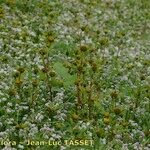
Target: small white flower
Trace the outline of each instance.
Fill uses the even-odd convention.
[[[63,145],[62,147],[61,145],[60,150],[65,150],[66,149]]]
[[[123,143],[122,148],[121,150],[130,150],[128,148],[128,144],[124,144]]]
[[[35,118],[37,120],[41,122],[43,120],[44,116],[40,113],[38,113]]]
[[[18,148],[23,149],[24,149],[24,146],[20,144],[19,143]]]
[[[106,139],[104,137],[102,140],[101,138],[101,142],[104,144],[106,144]]]

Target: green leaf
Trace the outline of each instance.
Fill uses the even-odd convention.
[[[64,87],[67,88],[68,86],[72,86],[74,84],[76,77],[75,75],[71,75],[68,73],[68,69],[65,67],[64,66],[61,62],[57,62],[53,64],[55,65],[53,66],[55,71],[56,71],[59,76],[63,79],[64,83]]]
[[[53,53],[58,54],[56,53],[66,54],[68,51],[69,55],[69,56],[73,56],[73,52],[75,45],[74,44],[70,42],[71,43],[67,44],[66,43],[62,41],[61,43],[60,41],[58,42],[53,44],[53,49],[54,49]]]

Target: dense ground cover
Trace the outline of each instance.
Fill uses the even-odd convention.
[[[7,150],[29,149],[44,150],[54,149],[89,150],[146,150],[150,149],[149,141],[150,131],[149,127],[150,109],[149,101],[150,97],[150,45],[149,41],[150,37],[150,13],[149,15],[150,4],[148,0],[52,0],[0,0],[0,149]],[[47,143],[47,141],[54,142],[62,141],[60,145]],[[28,140],[37,142],[32,144],[28,145]],[[87,145],[81,140],[89,140]],[[73,140],[66,144],[64,140]],[[39,141],[44,141],[44,144],[39,145]],[[10,142],[10,145],[6,144]]]

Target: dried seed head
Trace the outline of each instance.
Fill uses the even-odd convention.
[[[9,61],[8,57],[4,56],[2,58],[2,62],[4,63],[8,63],[8,59]]]
[[[47,54],[46,50],[42,49],[38,52],[43,56]]]
[[[91,59],[88,61],[90,65],[91,65],[95,62]]]
[[[44,73],[46,73],[50,70],[46,67],[45,67],[41,69],[43,70],[41,71]]]
[[[95,48],[91,48],[90,51],[90,53],[95,53],[96,51],[96,49]]]
[[[6,4],[9,6],[16,4],[16,0],[6,0]]]
[[[0,18],[4,18],[4,11],[1,7],[0,10]]]
[[[144,133],[146,137],[149,137],[150,135],[150,130],[145,130]]]
[[[101,137],[102,139],[105,135],[105,130],[102,128],[100,128],[96,130],[96,135],[100,138]]]
[[[60,122],[59,122],[55,124],[56,128],[58,129],[62,129],[64,126],[64,124]]]
[[[91,93],[91,89],[88,87],[86,91],[88,92],[86,93]]]
[[[50,71],[49,75],[51,76],[49,77],[55,77],[56,76],[56,72],[54,71]]]
[[[47,38],[47,42],[50,43],[50,44],[54,42],[54,37],[52,36],[48,36]]]
[[[80,118],[79,117],[77,114],[73,114],[72,117],[73,120],[76,121]]]
[[[86,45],[81,45],[80,48],[81,53],[82,52],[86,52],[88,49]]]
[[[118,97],[118,93],[115,91],[114,91],[110,94],[112,98],[112,99],[116,99]]]
[[[78,78],[75,82],[75,86],[76,84],[78,87],[81,82],[80,78],[79,80]]]
[[[24,67],[20,67],[16,70],[21,74],[25,71],[25,68]]]
[[[79,65],[77,68],[77,70],[81,72],[82,70],[83,72],[83,66]]]
[[[110,123],[110,119],[108,118],[104,118],[104,123],[108,125]]]
[[[109,118],[110,115],[109,112],[105,112],[104,115],[105,118]]]
[[[145,80],[146,79],[145,75],[142,74],[140,77],[141,80]]]
[[[39,72],[38,68],[34,68],[33,73],[36,74]]]
[[[95,73],[97,70],[97,65],[94,61],[91,65],[92,67],[92,69]]]
[[[13,77],[15,78],[19,77],[20,73],[18,71],[14,73]]]
[[[102,37],[104,38],[101,38],[99,42],[101,45],[102,46],[106,46],[108,43],[109,42],[107,37]]]
[[[91,98],[90,101],[93,102],[95,101],[95,98]]]
[[[126,127],[130,124],[128,122],[124,121],[120,123],[122,124],[121,125],[125,127]]]
[[[33,80],[32,83],[33,87],[37,87],[38,85],[38,81],[37,80]]]
[[[16,94],[16,90],[14,89],[10,89],[8,92],[9,95],[11,96],[15,96]]]
[[[98,34],[100,34],[100,31],[98,30],[95,32]]]
[[[17,78],[15,82],[16,86],[21,86],[23,82],[22,80],[18,79]]]
[[[122,111],[120,108],[114,108],[113,111],[116,115],[120,115]]]

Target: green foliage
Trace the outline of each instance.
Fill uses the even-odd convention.
[[[65,67],[64,67],[63,63],[59,62],[54,63],[54,66],[53,66],[58,75],[62,78],[64,83],[64,87],[67,88],[70,86],[73,86],[75,81],[76,77],[75,75],[71,75],[68,73],[68,69]]]
[[[123,149],[148,149],[150,132],[149,127],[150,107],[149,103],[150,95],[150,75],[149,26],[149,21],[150,15],[149,10],[150,4],[148,0],[106,0],[78,0],[74,1],[48,0],[0,0],[0,94],[0,133],[1,139],[13,140],[17,141],[17,145],[13,146],[16,149],[35,149],[40,150],[57,149],[72,149],[101,150],[114,149],[118,150]],[[85,140],[89,139],[94,141],[94,145],[82,145],[78,146],[72,145],[50,146],[46,145],[42,146],[27,146],[18,142],[29,140],[47,141],[49,139],[56,141],[68,139],[75,140]],[[0,144],[0,149],[7,148]]]

